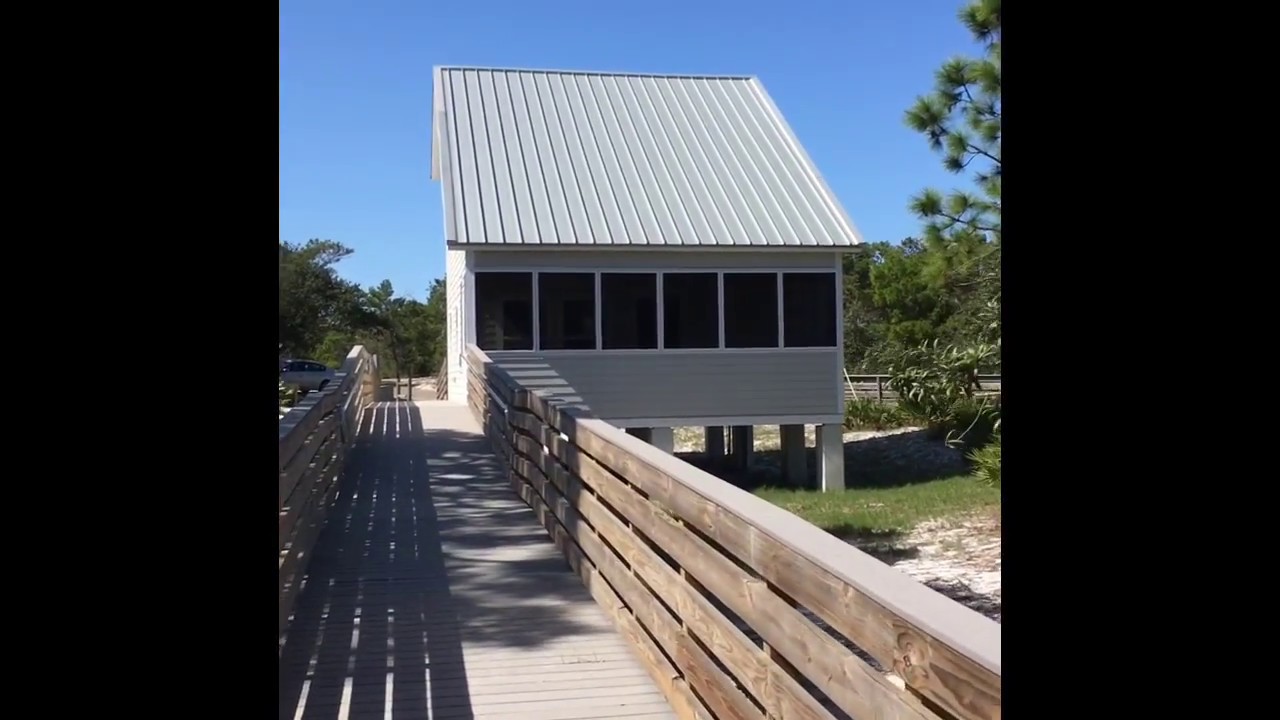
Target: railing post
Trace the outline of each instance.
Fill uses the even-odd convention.
[[[876,378],[876,382],[877,398],[878,402],[883,403],[884,399],[883,376],[877,375]]]

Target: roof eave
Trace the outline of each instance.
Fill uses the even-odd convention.
[[[838,218],[842,221],[852,240],[850,247],[855,248],[865,243],[863,237],[842,203],[830,187],[818,166],[814,161],[784,115],[758,77],[753,77],[750,81],[755,87],[760,98],[779,122],[784,134],[791,143],[795,151],[807,167],[812,178]]]
[[[859,252],[867,247],[860,242],[850,245],[713,245],[691,244],[623,244],[604,243],[598,244],[568,243],[519,243],[461,242],[446,240],[447,247],[452,250],[515,252],[568,252],[589,251],[606,252],[716,252],[739,253],[745,252],[780,253],[809,252],[850,253]]]
[[[435,66],[432,71],[433,83],[432,116],[431,169],[431,180],[436,181],[441,181],[441,164],[439,144],[439,136],[442,131],[443,93],[442,83],[443,77],[443,67]]]

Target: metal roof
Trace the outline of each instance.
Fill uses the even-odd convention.
[[[752,77],[694,76],[445,67],[435,69],[433,110],[432,177],[442,183],[446,239],[450,244],[487,245],[844,247],[860,244],[860,235],[758,80]]]

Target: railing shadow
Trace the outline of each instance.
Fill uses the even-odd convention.
[[[533,648],[586,631],[568,613],[569,601],[585,594],[581,585],[565,581],[566,567],[526,508],[513,497],[503,469],[481,436],[447,429],[424,430],[420,409],[409,403],[382,403],[366,411],[326,525],[320,537],[281,652],[279,684],[280,719],[335,718],[344,706],[350,720],[387,717],[468,720],[473,717],[469,676],[462,648]]]

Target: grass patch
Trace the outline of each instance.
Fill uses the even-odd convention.
[[[978,483],[971,476],[957,476],[933,481],[894,487],[858,488],[826,493],[817,491],[767,487],[756,490],[754,494],[831,533],[847,539],[901,534],[909,531],[919,523],[927,520],[986,510],[999,511],[1001,490]]]

